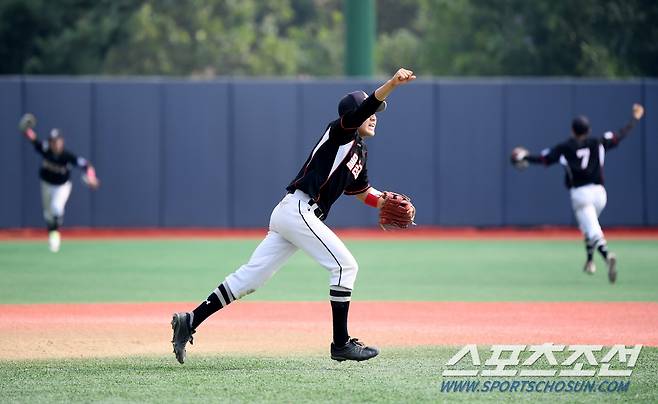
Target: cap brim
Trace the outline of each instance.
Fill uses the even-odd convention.
[[[387,106],[387,102],[385,101],[383,101],[377,109],[376,112],[381,112],[385,110],[386,110]]]

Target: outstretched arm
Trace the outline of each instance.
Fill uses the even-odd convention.
[[[387,81],[375,91],[374,96],[380,101],[384,101],[392,91],[400,85],[406,84],[416,79],[416,77],[411,70],[400,68],[393,76],[392,78]]]
[[[37,137],[36,132],[31,128],[27,128],[23,133],[23,134],[27,139],[33,143],[37,141]]]
[[[525,158],[526,161],[532,164],[541,164],[548,165],[546,158],[542,155],[540,154],[538,155],[528,154]]]
[[[97,189],[100,185],[100,181],[96,175],[96,173],[94,168],[91,164],[87,164],[85,173],[83,176],[83,182],[91,188],[93,189]]]
[[[644,109],[642,105],[635,103],[637,104],[633,104],[632,113],[631,119],[629,120],[627,124],[616,132],[606,132],[603,137],[602,143],[606,149],[608,149],[617,146],[619,142],[629,135],[635,126],[643,116],[644,112]]]
[[[96,189],[100,184],[100,182],[96,175],[95,169],[90,162],[86,159],[82,157],[78,157],[71,154],[70,157],[70,163],[75,165],[84,171],[82,178],[83,182],[92,189]]]
[[[511,155],[511,163],[520,169],[526,168],[530,164],[542,164],[547,166],[558,162],[561,154],[559,145],[554,147],[545,149],[538,155],[530,154],[528,150],[520,146],[513,149]]]

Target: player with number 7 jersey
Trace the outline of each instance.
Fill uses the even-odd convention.
[[[603,169],[606,151],[616,147],[631,131],[644,114],[644,108],[638,104],[634,104],[631,119],[625,126],[616,132],[608,131],[601,138],[589,137],[590,129],[589,120],[584,116],[578,116],[572,122],[572,133],[569,139],[553,147],[545,149],[538,155],[531,154],[524,148],[518,147],[513,150],[511,158],[512,164],[519,168],[525,167],[528,163],[549,166],[559,162],[565,170],[565,185],[569,189],[573,211],[580,229],[584,236],[587,255],[587,259],[583,271],[592,275],[596,270],[593,258],[594,249],[599,251],[608,266],[608,276],[610,283],[614,283],[617,277],[616,262],[616,257],[614,253],[608,251],[607,244],[598,219],[607,202],[607,195],[604,186]]]

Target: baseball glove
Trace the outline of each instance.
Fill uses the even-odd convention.
[[[515,147],[512,151],[510,158],[512,164],[518,169],[522,170],[528,167],[529,163],[526,158],[529,154],[528,150],[524,148],[519,146],[520,147]]]
[[[34,128],[36,125],[36,119],[34,115],[30,113],[25,113],[21,118],[19,122],[19,129],[21,132],[25,132],[26,130],[30,128]]]
[[[415,224],[414,221],[416,210],[409,197],[405,195],[387,191],[380,196],[384,201],[379,213],[379,224],[383,230],[400,229],[406,229]]]

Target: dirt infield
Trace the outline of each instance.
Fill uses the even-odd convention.
[[[397,239],[401,237],[421,239],[574,239],[581,240],[582,236],[577,228],[569,227],[502,228],[470,228],[466,227],[448,228],[424,226],[401,232],[390,231],[385,232],[377,228],[361,228],[337,229],[336,232],[339,236],[352,239]],[[219,239],[224,238],[262,238],[266,233],[265,228],[259,229],[232,229],[172,228],[133,228],[129,229],[111,228],[65,228],[61,231],[66,239],[92,239],[185,238]],[[658,228],[650,227],[641,227],[637,228],[614,228],[606,229],[606,238],[619,239],[647,239],[654,240],[658,239]],[[0,229],[0,241],[46,239],[46,233],[44,229],[23,228],[19,229]]]
[[[384,348],[409,346],[513,343],[618,344],[640,344],[658,346],[658,303],[588,303],[582,302],[538,303],[382,302],[354,302],[350,315],[350,332],[355,336]],[[0,305],[0,345],[5,347],[1,359],[22,359],[68,357],[103,357],[137,355],[166,354],[171,351],[171,332],[169,324],[171,313],[193,307],[192,303],[145,303],[141,304],[69,304],[37,305]],[[277,355],[299,353],[314,353],[327,351],[331,333],[330,308],[326,302],[238,302],[209,320],[199,330],[190,354],[213,353],[233,353]]]

